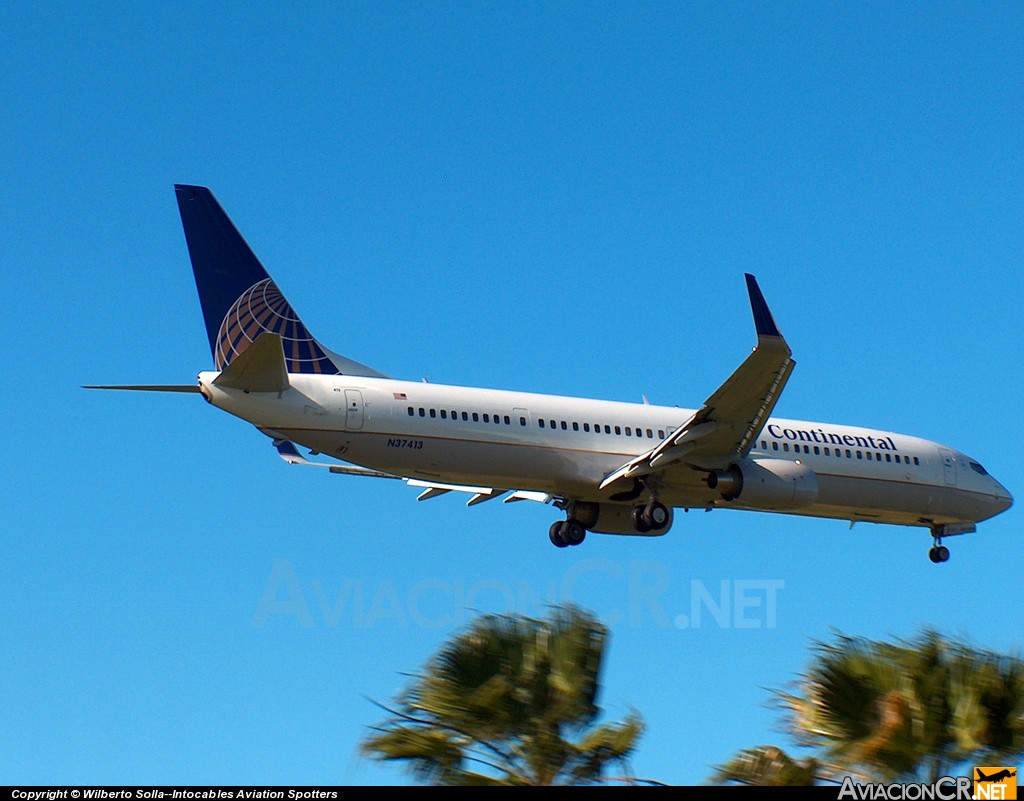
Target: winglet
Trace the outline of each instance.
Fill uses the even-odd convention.
[[[753,315],[758,337],[774,337],[783,338],[775,322],[755,277],[748,273],[745,277]]]

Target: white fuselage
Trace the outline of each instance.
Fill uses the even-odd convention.
[[[352,376],[292,374],[290,388],[282,392],[244,392],[215,386],[216,372],[199,375],[204,396],[216,406],[250,422],[269,435],[294,441],[325,455],[383,472],[430,481],[537,491],[578,501],[616,502],[615,489],[598,490],[601,480],[628,460],[652,448],[694,413],[689,409]],[[821,517],[926,526],[979,522],[1003,511],[1012,503],[1009,493],[976,462],[959,451],[920,438],[864,428],[770,418],[746,459],[792,461],[811,469],[818,485],[813,502],[788,508],[727,501],[707,486],[707,469],[727,468],[729,463],[690,465],[666,475],[658,497],[673,507],[765,509]]]

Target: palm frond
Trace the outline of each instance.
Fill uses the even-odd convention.
[[[717,768],[711,782],[718,784],[739,784],[759,786],[814,786],[817,782],[818,763],[814,759],[796,760],[775,746],[761,746],[739,752],[732,760]]]

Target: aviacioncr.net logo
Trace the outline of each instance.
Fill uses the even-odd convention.
[[[855,783],[851,777],[845,777],[838,795],[838,799],[853,799],[857,801],[966,801],[972,798],[971,791],[973,782],[967,777],[947,777],[939,778],[934,784],[914,783]]]
[[[973,776],[974,782],[974,790],[973,799],[983,799],[995,801],[1015,801],[1017,797],[1017,768],[1001,766],[1003,767],[975,767]]]

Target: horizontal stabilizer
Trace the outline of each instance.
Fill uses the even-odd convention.
[[[230,362],[213,382],[216,386],[252,392],[282,392],[290,387],[281,338],[277,333],[262,332],[252,344]]]
[[[191,384],[187,385],[83,385],[82,388],[89,389],[112,390],[139,391],[180,393],[200,393],[200,387],[196,384]]]

